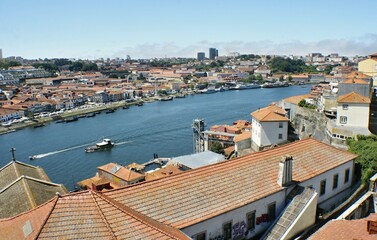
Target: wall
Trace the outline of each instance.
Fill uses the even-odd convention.
[[[287,191],[283,190],[276,193],[254,202],[229,212],[220,215],[210,219],[191,226],[183,229],[181,229],[184,233],[193,238],[198,233],[206,232],[206,239],[212,239],[216,237],[222,237],[223,225],[224,224],[230,221],[232,222],[232,236],[233,238],[241,236],[245,237],[246,228],[247,221],[246,214],[253,211],[256,211],[256,219],[261,217],[263,214],[267,214],[268,210],[268,204],[275,202],[276,204],[276,218],[280,212],[285,208],[285,202],[286,192]],[[257,225],[256,223],[254,230],[247,233],[246,238],[250,238],[265,231],[270,225],[273,221],[263,222]]]
[[[299,139],[304,139],[308,137],[312,137],[316,139],[325,143],[329,143],[326,137],[326,126],[327,120],[326,116],[322,113],[320,113],[315,110],[298,107],[295,112],[297,114],[293,118],[292,125],[295,130],[295,133],[298,135]]]
[[[369,104],[346,103],[338,103],[337,108],[337,125],[360,127],[368,128],[369,124]],[[346,116],[347,118],[347,123],[345,124],[340,123],[340,117],[342,116]],[[348,105],[348,109],[347,110],[343,109],[343,104],[347,104]]]
[[[324,173],[299,184],[301,186],[307,187],[311,186],[319,193],[318,200],[318,204],[322,204],[323,207],[327,209],[331,207],[330,204],[326,204],[326,201],[332,200],[334,196],[341,193],[348,188],[350,188],[353,180],[354,166],[353,161],[349,161],[351,162],[346,163]],[[325,194],[320,195],[320,184],[322,180],[326,180],[326,185]],[[338,187],[335,189],[333,189],[333,176],[338,173]],[[344,183],[345,175],[345,169],[350,169],[349,177],[349,181],[346,183]],[[294,160],[293,162],[293,168],[294,166]]]
[[[279,127],[279,122],[259,122],[253,119],[252,126],[252,141],[254,141],[254,143],[260,147],[283,143],[287,141],[288,127],[288,122],[282,122],[284,127],[280,128]],[[282,139],[278,138],[279,134],[282,134]]]
[[[372,76],[377,76],[377,61],[370,59],[369,59],[359,62],[358,67],[358,71],[359,71],[367,75]]]

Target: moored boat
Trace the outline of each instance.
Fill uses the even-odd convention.
[[[109,109],[105,112],[106,114],[113,113],[116,111],[114,109]]]
[[[110,139],[106,139],[106,138],[101,141],[103,142],[97,143],[95,145],[85,148],[85,152],[88,152],[86,153],[97,151],[109,149],[113,147],[114,145],[114,144]]]

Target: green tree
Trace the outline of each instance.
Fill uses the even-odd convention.
[[[348,151],[359,155],[356,160],[356,164],[361,168],[361,179],[363,183],[367,183],[370,177],[377,172],[377,135],[366,136],[358,135],[356,139],[347,139],[347,144],[349,147]]]
[[[111,73],[109,76],[109,78],[118,78],[118,75],[114,73]]]
[[[225,153],[223,148],[221,144],[222,143],[216,142],[212,142],[210,146],[210,151],[221,154],[224,154]]]

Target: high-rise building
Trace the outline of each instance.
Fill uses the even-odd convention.
[[[4,58],[3,57],[2,53],[2,49],[0,49],[0,59]]]
[[[209,59],[214,60],[218,55],[218,50],[215,48],[209,48]]]
[[[203,52],[198,52],[197,55],[197,60],[201,61],[205,59],[205,53]]]

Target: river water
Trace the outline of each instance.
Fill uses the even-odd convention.
[[[51,123],[41,128],[27,128],[8,134],[0,136],[0,168],[8,163],[12,156],[10,151],[11,147],[16,147],[16,159],[29,164],[42,167],[53,182],[64,184],[69,190],[73,190],[73,186],[77,182],[95,175],[97,167],[110,162],[114,162],[124,165],[134,162],[141,163],[152,159],[154,152],[161,157],[173,157],[193,153],[193,140],[191,124],[194,118],[204,118],[206,129],[215,124],[232,124],[234,120],[242,119],[251,121],[250,113],[271,103],[287,97],[309,93],[309,88],[303,88],[297,85],[285,88],[255,89],[236,91],[228,91],[219,93],[194,95],[172,101],[148,103],[141,107],[134,106],[127,110],[119,109],[114,113],[110,114],[101,113],[92,118],[82,118],[75,122],[65,123]],[[91,153],[85,153],[84,148],[102,140],[103,136],[109,138],[116,142],[116,146],[110,150]],[[32,161],[27,157],[33,155],[37,155],[41,158]]]

